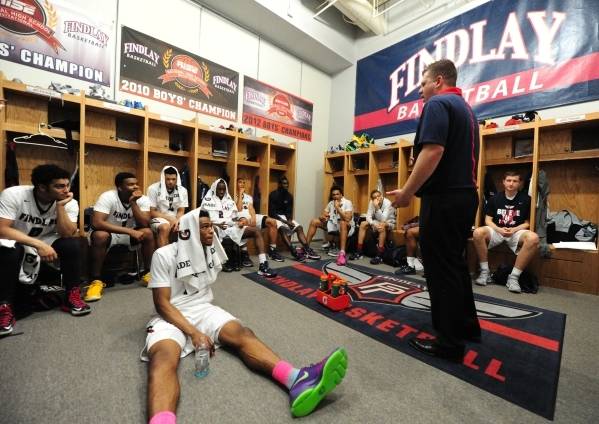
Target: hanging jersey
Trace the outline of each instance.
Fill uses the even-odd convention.
[[[167,191],[166,198],[161,201],[160,198],[161,193],[160,182],[157,182],[149,186],[147,194],[150,204],[150,206],[155,208],[160,212],[172,216],[176,216],[177,210],[180,208],[188,208],[188,199],[187,190],[181,186],[176,186],[171,193]]]
[[[94,210],[108,215],[107,221],[112,224],[129,228],[135,228],[136,224],[130,204],[126,204],[120,201],[117,190],[112,190],[102,193],[94,206]],[[147,196],[142,196],[137,201],[141,211],[146,212],[150,212],[150,201]]]
[[[56,230],[56,201],[48,205],[42,205],[37,202],[33,194],[34,186],[15,186],[5,189],[0,195],[0,218],[8,219],[13,221],[12,227],[31,237],[41,240],[47,244],[51,244],[60,237]],[[65,205],[65,210],[71,222],[76,223],[79,215],[79,208],[78,203],[74,198]]]

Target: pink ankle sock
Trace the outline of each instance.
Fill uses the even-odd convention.
[[[299,369],[294,368],[290,363],[281,360],[274,367],[272,372],[272,376],[276,381],[285,386],[289,389],[293,384],[299,373]]]
[[[176,414],[170,411],[162,411],[157,413],[150,419],[149,424],[176,424]]]

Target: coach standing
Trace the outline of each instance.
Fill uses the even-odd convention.
[[[395,197],[394,206],[406,207],[414,195],[421,197],[420,225],[420,243],[431,304],[432,322],[437,336],[435,340],[412,339],[409,344],[419,351],[456,362],[462,362],[466,340],[480,341],[480,328],[476,314],[470,277],[464,255],[467,241],[475,216],[478,204],[476,189],[476,171],[479,137],[477,120],[473,112],[461,95],[461,90],[456,87],[457,73],[455,66],[450,60],[440,60],[429,65],[423,72],[420,93],[425,104],[417,129],[414,145],[416,160],[413,171],[404,187],[387,193]]]

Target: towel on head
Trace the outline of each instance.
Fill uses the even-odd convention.
[[[200,239],[199,224],[199,215],[200,209],[196,209],[182,216],[179,222],[179,237],[177,243],[177,278],[184,283],[187,291],[192,293],[199,290],[203,287],[213,283],[216,280],[218,273],[222,268],[223,263],[227,260],[227,256],[217,236],[213,237],[213,244],[210,246],[203,246]]]

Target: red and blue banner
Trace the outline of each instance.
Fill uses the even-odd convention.
[[[487,118],[599,99],[599,2],[594,0],[492,0],[487,3],[360,60],[357,66],[356,95],[354,132],[367,132],[375,138],[383,138],[415,131],[423,105],[418,92],[422,73],[427,64],[440,59],[452,59],[458,68],[458,85],[479,118]]]

